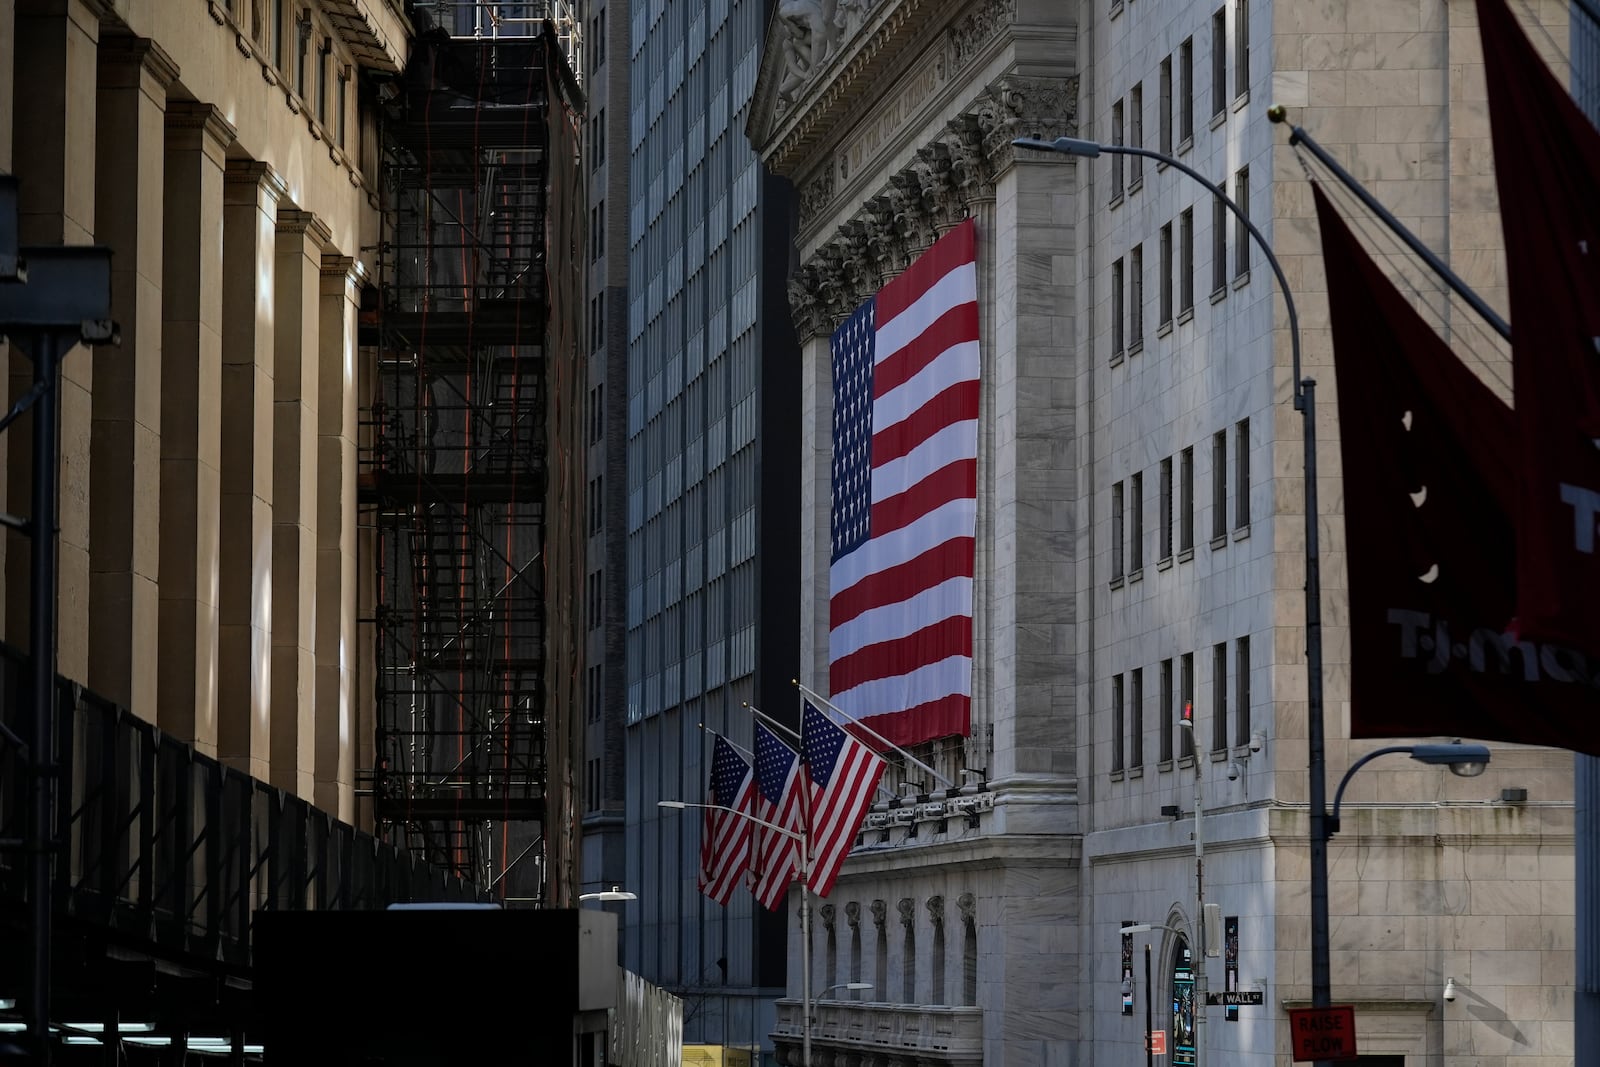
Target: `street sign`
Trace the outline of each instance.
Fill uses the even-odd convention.
[[[1335,1006],[1323,1008],[1289,1009],[1293,1060],[1299,1061],[1356,1059],[1357,1047],[1353,1006]]]
[[[1154,1030],[1148,1034],[1148,1047],[1152,1055],[1167,1055],[1167,1032],[1163,1030]]]
[[[1253,991],[1213,992],[1208,992],[1206,1001],[1209,1006],[1259,1006],[1264,1004],[1264,993],[1258,989]]]

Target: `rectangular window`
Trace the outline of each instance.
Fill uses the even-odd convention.
[[[1212,113],[1214,117],[1225,112],[1227,97],[1227,64],[1226,11],[1225,7],[1217,10],[1212,17]]]
[[[1212,751],[1220,751],[1227,748],[1227,687],[1228,659],[1226,642],[1213,645],[1213,716]]]
[[[1131,476],[1129,484],[1131,500],[1131,524],[1129,554],[1129,567],[1132,572],[1139,572],[1143,565],[1143,535],[1144,531],[1143,514],[1142,473],[1136,473]]]
[[[1221,200],[1214,200],[1213,207],[1213,278],[1212,285],[1213,293],[1225,292],[1228,276],[1227,243],[1227,233],[1229,214]]]
[[[1113,104],[1111,126],[1111,144],[1120,145],[1125,143],[1124,103],[1119,99]],[[1114,201],[1124,196],[1124,156],[1120,155],[1111,156],[1112,174],[1111,196]]]
[[[1128,345],[1130,352],[1140,349],[1143,343],[1143,272],[1142,245],[1136,245],[1131,251],[1129,259],[1129,328]]]
[[[336,85],[335,118],[336,144],[342,150],[346,145],[347,114],[347,89],[349,78],[349,67],[340,72]]]
[[[1159,321],[1163,327],[1171,323],[1173,312],[1173,241],[1172,224],[1168,223],[1161,228],[1160,238]]]
[[[1175,729],[1173,677],[1173,660],[1165,659],[1160,664],[1159,759],[1164,762],[1171,761],[1173,757],[1173,733]]]
[[[1212,446],[1213,516],[1212,535],[1213,539],[1224,537],[1227,532],[1226,492],[1227,488],[1226,431],[1219,431],[1213,435]]]
[[[1192,312],[1194,305],[1194,226],[1193,209],[1189,208],[1181,214],[1179,222],[1179,264],[1178,268],[1179,290],[1179,313]]]
[[[311,19],[309,10],[305,10],[296,21],[296,46],[295,91],[303,100],[306,95],[308,86],[308,63],[311,33]]]
[[[1123,578],[1125,573],[1124,553],[1125,537],[1125,516],[1124,483],[1119,481],[1112,486],[1112,579],[1117,580]]]
[[[317,77],[316,96],[317,120],[324,126],[328,125],[330,96],[329,89],[329,70],[332,47],[331,38],[324,38],[317,57]]]
[[[1129,766],[1133,768],[1143,768],[1144,719],[1143,714],[1143,668],[1136,668],[1131,672],[1130,699],[1131,716],[1130,731],[1131,748]]]
[[[1235,703],[1236,745],[1246,745],[1250,743],[1251,727],[1250,675],[1251,668],[1250,657],[1250,637],[1246,635],[1239,638],[1236,643],[1236,667]]]
[[[1131,146],[1142,148],[1144,144],[1143,133],[1142,83],[1136,83],[1130,91],[1128,120],[1129,126],[1129,142]],[[1144,159],[1139,156],[1129,156],[1129,172],[1130,190],[1136,189],[1142,184]]]
[[[1124,713],[1124,676],[1119,674],[1112,677],[1112,698],[1111,702],[1112,720],[1112,735],[1111,770],[1115,772],[1124,770],[1124,730],[1125,726]]]
[[[1195,744],[1196,740],[1193,725],[1194,673],[1194,653],[1184,653],[1180,660],[1180,709],[1188,709],[1192,728],[1180,729],[1182,736],[1181,756],[1193,756],[1195,752]]]
[[[605,63],[606,55],[606,8],[601,8],[595,20],[596,25],[595,38],[591,48],[591,66],[597,68]]]
[[[1173,504],[1173,466],[1171,456],[1161,460],[1159,471],[1160,517],[1160,560],[1169,560],[1172,554],[1174,509]]]
[[[1179,114],[1178,119],[1178,136],[1180,144],[1180,151],[1192,141],[1193,133],[1194,100],[1193,85],[1193,40],[1191,36],[1182,43],[1179,50],[1178,93]]]
[[[1180,500],[1179,539],[1179,552],[1192,550],[1194,546],[1194,456],[1192,446],[1181,451],[1179,466]]]
[[[1234,184],[1234,199],[1240,210],[1240,216],[1235,221],[1235,262],[1234,273],[1236,278],[1246,275],[1250,268],[1250,256],[1251,244],[1245,220],[1249,214],[1249,171],[1247,166],[1236,173]]]
[[[1170,55],[1161,61],[1159,77],[1158,126],[1159,150],[1166,154],[1171,154],[1173,147],[1172,137],[1173,129],[1173,61]]]
[[[1241,97],[1248,93],[1250,76],[1249,57],[1249,15],[1248,0],[1236,0],[1235,21],[1235,95]]]
[[[1250,439],[1249,418],[1239,421],[1236,427],[1235,446],[1235,498],[1236,504],[1235,529],[1244,528],[1250,524],[1250,471],[1249,467]]]
[[[286,18],[284,0],[272,0],[272,18],[270,30],[271,50],[273,66],[281,72],[284,68],[285,55],[284,50],[285,26]]]
[[[1112,328],[1112,357],[1120,357],[1124,351],[1124,332],[1125,324],[1124,301],[1124,262],[1120,257],[1113,265],[1111,274],[1112,282],[1111,320]]]

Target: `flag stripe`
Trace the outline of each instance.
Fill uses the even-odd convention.
[[[976,490],[976,459],[958,459],[938,469],[905,490],[873,504],[871,513],[874,528],[888,533],[906,526],[928,512],[946,503],[974,499]],[[970,573],[970,564],[963,567],[963,572]]]
[[[977,305],[973,303],[957,303],[945,309],[936,322],[927,323],[922,333],[911,337],[900,347],[891,350],[887,342],[875,365],[875,382],[880,393],[886,394],[903,386],[922,374],[938,360],[948,356],[954,360],[977,359],[979,334]],[[932,294],[937,308],[937,298],[942,294]],[[901,320],[901,325],[910,325],[909,320]]]
[[[949,291],[940,286],[941,279],[949,288],[960,282],[967,286],[941,297],[941,307],[976,300],[975,247],[975,232],[970,219],[939,239],[901,274],[887,283],[876,298],[880,323],[891,323],[908,310],[927,300],[927,293]]]
[[[873,473],[871,495],[872,503],[878,504],[915,488],[923,481],[959,460],[976,461],[975,421],[959,411],[929,405],[913,417],[921,431],[905,450],[877,465]],[[874,440],[875,455],[879,442],[886,436],[880,433]],[[970,392],[976,397],[976,383],[970,383]]]
[[[910,612],[899,610],[914,599],[915,594],[896,604],[886,606],[887,593],[916,585],[918,594],[923,591],[922,581],[936,582],[940,574],[953,570],[973,552],[973,538],[958,538],[936,546],[908,561],[883,568],[875,574],[865,577],[834,597],[834,629],[875,608],[881,615],[896,610],[909,621],[914,619]]]
[[[835,687],[833,701],[840,709],[854,717],[873,714],[879,708],[911,709],[949,695],[970,693],[971,656],[950,656],[901,675],[864,682],[848,689]]]
[[[867,645],[894,640],[914,632],[927,623],[965,614],[971,605],[972,580],[967,578],[953,578],[921,591],[904,601],[904,610],[885,608],[867,610],[849,621],[834,628],[830,636],[830,653],[833,660],[845,660]]]
[[[904,419],[874,434],[872,448],[879,471],[874,480],[886,475],[891,463],[913,453],[937,432],[947,427],[963,427],[971,441],[970,446],[964,441],[951,441],[957,448],[956,455],[976,454],[976,434],[965,423],[976,421],[969,413],[977,407],[980,389],[976,380],[952,384],[930,401],[927,406]]]
[[[914,560],[931,550],[960,538],[951,536],[950,530],[975,521],[976,511],[975,500],[956,500],[945,504],[914,522],[876,538],[849,555],[834,561],[830,569],[831,586],[836,597],[885,568],[901,565]],[[946,575],[937,575],[933,580],[941,580]],[[835,621],[843,621],[836,613]]]
[[[908,635],[867,645],[845,657],[834,659],[830,677],[833,687],[841,692],[865,683],[902,674],[910,667],[933,660],[943,661],[953,656],[970,656],[972,651],[972,629],[970,616],[959,615],[947,617]]]
[[[802,750],[812,785],[810,822],[812,863],[807,885],[820,896],[828,895],[846,858],[884,769],[884,761],[867,746],[831,721],[807,701],[802,712]]]

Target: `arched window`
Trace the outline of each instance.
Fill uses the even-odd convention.
[[[928,904],[931,920],[932,986],[929,1004],[941,1005],[945,1003],[945,969],[946,963],[944,913],[943,908],[944,902],[942,897],[933,897]]]
[[[962,1003],[969,1006],[977,1004],[977,940],[974,920],[970,916],[965,919],[963,939],[963,990]]]
[[[862,971],[862,949],[859,923],[852,923],[851,928],[850,961],[850,982],[860,984]],[[862,991],[856,990],[850,993],[851,999],[858,1000],[862,998]]]
[[[1171,1067],[1192,1067],[1196,1062],[1195,1027],[1195,988],[1190,947],[1184,936],[1178,935],[1173,946],[1172,971]]]

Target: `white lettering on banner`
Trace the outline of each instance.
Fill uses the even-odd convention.
[[[1595,549],[1595,537],[1597,526],[1597,516],[1600,512],[1600,492],[1587,488],[1560,483],[1560,494],[1562,501],[1574,508],[1574,535],[1576,550],[1591,555]]]
[[[1471,672],[1521,676],[1520,680],[1530,682],[1544,680],[1578,684],[1600,689],[1600,662],[1570,648],[1524,640],[1512,634],[1490,628],[1475,628],[1465,642],[1452,641],[1449,622],[1423,611],[1390,608],[1386,621],[1400,628],[1400,655],[1406,659],[1427,658],[1426,669],[1429,674],[1441,674],[1454,663],[1464,663]]]

